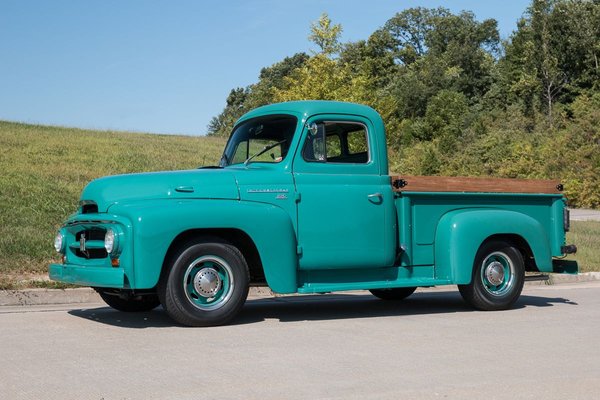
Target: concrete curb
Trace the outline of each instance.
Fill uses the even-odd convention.
[[[586,273],[581,273],[576,275],[562,274],[550,274],[549,284],[555,284],[572,283],[583,282],[600,281],[600,272],[588,272]]]
[[[0,306],[18,306],[41,305],[75,304],[80,303],[99,303],[103,302],[99,295],[91,288],[74,288],[72,289],[33,289],[11,290],[0,290]],[[250,287],[249,297],[264,297],[273,295],[269,289],[264,287]]]
[[[76,288],[72,289],[34,289],[12,290],[0,290],[0,306],[40,305],[55,304],[80,303],[90,303],[102,301],[98,294],[91,288]]]
[[[101,303],[102,301],[98,294],[92,288],[76,288],[72,289],[34,289],[12,290],[0,290],[0,306],[56,305],[61,304],[94,303]],[[589,272],[576,275],[555,275],[551,274],[549,281],[542,281],[526,282],[526,285],[547,285],[564,284],[596,281],[600,281],[600,272]],[[250,287],[249,298],[270,297],[275,296],[268,288],[262,287]],[[436,287],[439,289],[444,287]]]

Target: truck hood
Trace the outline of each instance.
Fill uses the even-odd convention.
[[[219,199],[239,199],[239,192],[235,177],[230,171],[218,169],[144,173],[110,176],[97,179],[91,182],[84,188],[80,200],[84,203],[95,203],[98,207],[98,212],[106,212],[111,205],[134,200],[157,199],[183,199],[196,198]]]

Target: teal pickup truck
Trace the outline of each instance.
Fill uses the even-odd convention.
[[[577,250],[564,242],[570,216],[558,181],[397,176],[389,175],[384,124],[378,112],[364,105],[324,101],[297,101],[264,106],[247,113],[237,121],[218,165],[195,170],[121,175],[92,180],[83,191],[77,212],[69,217],[56,236],[54,245],[63,260],[48,267],[51,280],[94,287],[109,306],[122,311],[147,311],[161,305],[176,322],[192,326],[208,326],[228,323],[241,311],[251,285],[266,285],[275,293],[318,293],[349,290],[368,290],[379,299],[400,300],[412,294],[417,287],[456,284],[467,303],[480,310],[510,309],[522,291],[526,271],[577,273],[577,264],[562,257]]]

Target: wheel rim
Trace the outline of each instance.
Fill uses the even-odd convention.
[[[514,284],[515,278],[515,269],[512,261],[505,253],[499,252],[493,252],[484,259],[481,268],[481,280],[486,291],[492,295],[497,296],[503,296],[510,292]]]
[[[221,258],[216,256],[207,255],[194,260],[188,267],[183,278],[183,288],[189,302],[195,307],[202,310],[215,310],[225,305],[232,295],[234,286],[233,272],[229,264]]]

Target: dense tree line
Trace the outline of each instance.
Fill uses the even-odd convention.
[[[517,28],[507,41],[501,41],[495,19],[477,21],[473,13],[466,11],[455,14],[446,9],[411,8],[396,14],[366,40],[344,43],[338,41],[343,28],[324,14],[312,25],[309,38],[319,49],[311,54],[299,53],[261,70],[258,82],[247,87],[232,89],[223,112],[211,120],[208,129],[210,135],[228,135],[236,119],[252,108],[274,102],[305,99],[330,99],[368,104],[381,113],[386,123],[391,170],[398,173],[512,177],[517,178],[559,178],[564,182],[571,205],[600,208],[600,1],[534,0],[517,24]]]

